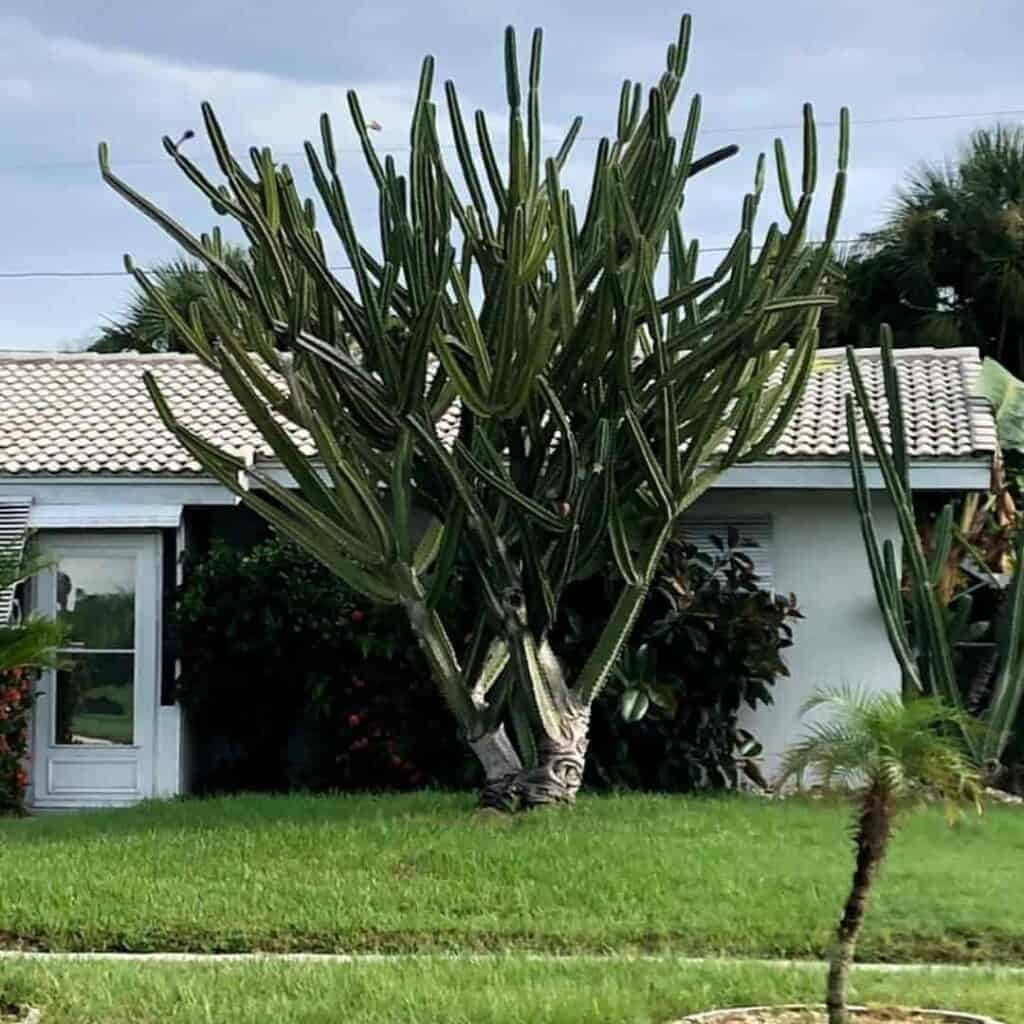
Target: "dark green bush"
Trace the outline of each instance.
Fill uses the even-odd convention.
[[[312,789],[394,789],[463,783],[471,763],[449,712],[441,704],[400,610],[374,608],[353,594],[328,571],[287,542],[271,539],[245,551],[217,541],[207,557],[188,568],[175,613],[175,640],[183,664],[176,695],[187,711],[195,749],[195,788],[201,791]]]
[[[217,542],[208,556],[190,568],[176,609],[176,636],[183,667],[176,694],[189,713],[196,754],[197,790],[379,789],[476,785],[477,769],[435,689],[400,608],[373,608],[290,544],[274,539],[245,551]],[[794,600],[762,591],[738,537],[730,536],[717,559],[704,558],[682,539],[669,546],[660,575],[611,687],[594,708],[587,783],[598,788],[619,787],[688,791],[734,785],[740,772],[751,767],[756,744],[736,727],[740,705],[770,702],[773,679],[787,672],[779,654],[791,641],[789,621],[799,615]],[[553,642],[572,668],[609,611],[615,581],[601,578],[574,587]],[[475,605],[468,596],[453,592],[447,597],[471,623]]]
[[[657,583],[641,614],[629,649],[622,657],[608,689],[594,709],[588,775],[590,785],[688,792],[736,785],[743,774],[759,782],[757,739],[737,725],[740,709],[772,702],[771,689],[778,677],[788,675],[781,652],[792,645],[792,621],[801,617],[794,595],[777,595],[763,588],[745,549],[751,545],[731,529],[712,539],[718,550],[714,557],[703,555],[683,537],[668,544]],[[602,586],[578,587],[563,643],[568,651],[587,650],[586,630],[595,628],[611,606],[613,580]]]

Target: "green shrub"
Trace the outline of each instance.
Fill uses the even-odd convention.
[[[397,609],[372,607],[289,543],[274,539],[244,551],[219,541],[205,558],[189,567],[176,609],[176,637],[183,668],[176,694],[189,713],[197,759],[195,785],[201,791],[312,789],[401,789],[432,785],[455,787],[477,785],[477,768],[434,687],[404,616]],[[763,591],[739,538],[732,535],[717,559],[706,559],[682,539],[669,545],[658,581],[610,690],[594,707],[588,781],[591,786],[691,791],[734,785],[757,744],[736,725],[740,706],[770,702],[773,681],[787,672],[779,654],[791,641],[790,620],[799,616],[794,600]],[[552,642],[574,671],[608,612],[614,593],[610,577],[574,585]],[[478,606],[456,587],[445,599],[461,609],[468,629]],[[638,693],[647,712],[637,716]]]
[[[470,763],[451,716],[438,697],[400,610],[369,607],[320,565],[286,542],[271,538],[246,552],[218,541],[205,559],[188,567],[175,612],[175,641],[183,664],[176,695],[188,713],[196,755],[194,785],[199,791],[280,790],[295,788],[400,789],[429,784],[455,785],[463,781]]]
[[[667,546],[658,577],[633,636],[633,644],[620,661],[612,683],[596,707],[592,727],[589,783],[599,786],[690,792],[736,785],[743,774],[760,782],[756,759],[761,749],[755,737],[738,726],[740,708],[771,704],[775,679],[789,675],[781,653],[793,644],[792,622],[801,617],[795,595],[780,595],[763,588],[746,550],[752,545],[731,528],[712,539],[718,550],[714,557],[703,555],[682,536]],[[603,590],[592,585],[582,589],[569,622],[567,647],[574,650],[573,637],[598,623],[610,599]]]

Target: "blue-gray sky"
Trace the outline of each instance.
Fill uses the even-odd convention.
[[[129,0],[4,0],[0,14],[0,174],[4,212],[0,271],[117,271],[127,250],[143,265],[174,254],[169,239],[100,183],[94,159],[97,140],[109,140],[115,169],[196,231],[211,226],[214,217],[163,156],[160,137],[200,128],[199,103],[211,99],[233,143],[243,151],[254,142],[291,155],[316,133],[321,110],[334,113],[341,145],[352,143],[346,125],[345,90],[357,88],[367,116],[384,125],[375,139],[383,149],[404,147],[420,58],[427,51],[438,59],[438,81],[451,77],[459,87],[464,111],[485,108],[500,133],[504,100],[501,32],[506,23],[516,24],[524,56],[533,25],[545,27],[544,134],[554,139],[578,112],[588,139],[612,128],[621,79],[655,80],[683,9],[694,14],[694,44],[684,95],[697,91],[705,97],[701,150],[736,141],[741,155],[695,182],[686,202],[687,231],[712,248],[730,240],[758,151],[770,148],[776,127],[797,125],[803,100],[811,100],[821,121],[833,121],[841,104],[850,106],[855,123],[849,195],[841,234],[847,238],[877,225],[908,166],[952,154],[967,131],[992,119],[965,117],[872,124],[858,121],[1024,109],[1020,61],[1024,48],[1024,21],[1015,0],[859,0],[777,0],[772,4],[606,0],[536,2],[340,0],[184,0],[156,5]],[[78,348],[123,307],[130,285],[124,278],[0,279],[0,349]],[[357,153],[342,159],[359,223],[372,231],[376,214]],[[585,195],[593,146],[585,142],[567,170],[567,185]],[[822,172],[830,170],[835,141],[833,128],[821,128]],[[799,132],[787,126],[781,133],[797,160]],[[188,145],[197,157],[207,152],[199,138]],[[776,208],[766,203],[763,230]]]

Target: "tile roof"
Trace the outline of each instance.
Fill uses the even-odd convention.
[[[161,425],[145,389],[141,374],[148,369],[157,377],[171,405],[188,426],[235,454],[272,455],[217,375],[189,355],[0,353],[0,475],[195,475],[202,470]],[[902,383],[911,455],[919,460],[985,458],[996,446],[994,422],[986,401],[971,397],[970,388],[981,364],[976,349],[904,349],[897,353],[898,374]],[[823,350],[800,407],[773,451],[773,458],[795,460],[831,459],[847,455],[844,397],[850,386],[842,350]],[[883,392],[878,350],[861,350],[858,355],[871,396],[878,401]],[[457,423],[457,412],[442,420],[442,430],[453,431]]]
[[[896,370],[902,397],[909,455],[918,460],[987,457],[997,449],[995,422],[988,400],[972,396],[972,387],[982,364],[977,348],[920,348],[896,350]],[[845,396],[852,391],[844,349],[821,349],[818,354],[818,372],[812,373],[800,405],[772,453],[775,458],[813,459],[843,457],[849,453],[845,413]],[[860,349],[856,358],[873,407],[877,413],[884,407],[883,371],[879,349]],[[861,422],[858,434],[866,451],[872,451],[865,426]],[[889,440],[887,417],[880,414],[884,437]]]

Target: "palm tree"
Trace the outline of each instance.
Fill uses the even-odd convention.
[[[184,352],[188,349],[178,329],[155,298],[138,287],[122,316],[103,327],[97,340],[89,347],[90,351],[107,353],[130,351],[147,353]],[[210,300],[212,283],[208,272],[200,261],[185,256],[181,256],[154,267],[151,272],[151,282],[162,294],[183,321],[189,322],[194,308],[206,337],[211,341],[217,331],[203,307],[203,300]],[[226,244],[224,248],[224,260],[235,272],[242,273],[247,260],[245,252],[237,246]]]
[[[898,345],[974,345],[1019,375],[1024,371],[1024,126],[998,125],[972,133],[956,162],[921,166],[910,173],[882,230],[866,236],[851,263],[847,280],[854,316],[846,340],[852,344],[872,344],[882,322],[893,325]]]
[[[793,781],[800,785],[809,773],[825,789],[843,788],[856,794],[857,810],[853,833],[856,861],[852,884],[837,931],[837,937],[829,959],[826,1002],[829,1024],[850,1024],[847,1006],[849,975],[872,886],[883,861],[901,809],[913,800],[935,796],[944,800],[950,822],[956,821],[965,803],[980,808],[981,786],[978,775],[956,738],[965,726],[961,714],[937,698],[921,697],[904,703],[897,695],[846,690],[819,691],[803,708],[803,715],[815,709],[827,712],[829,717],[811,726],[806,737],[788,751],[783,761],[782,784]]]

